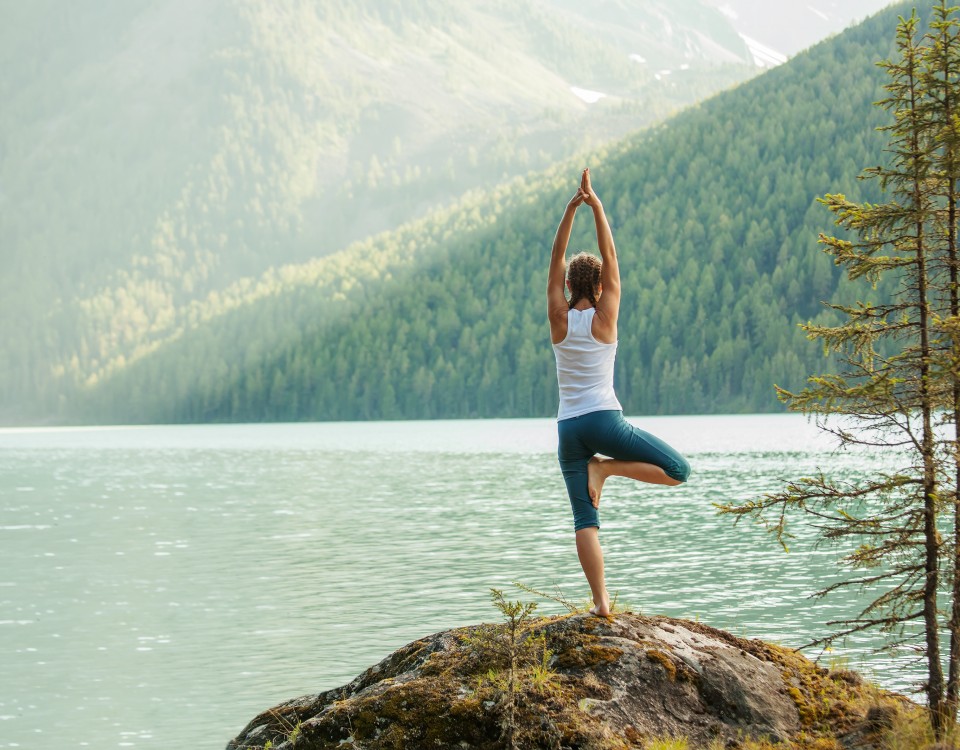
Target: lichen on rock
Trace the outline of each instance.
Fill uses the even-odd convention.
[[[522,638],[542,638],[549,659],[535,675],[529,670],[517,676],[510,716],[504,710],[505,681],[496,677],[503,664],[493,664],[478,646],[485,625],[443,631],[406,645],[340,688],[287,701],[256,716],[226,748],[232,750],[271,747],[276,750],[456,748],[490,750],[506,747],[505,721],[513,721],[515,731],[509,735],[519,748],[633,748],[659,737],[686,737],[690,748],[737,743],[752,739],[814,747],[846,740],[845,746],[870,747],[877,733],[866,717],[870,707],[896,702],[847,671],[830,673],[790,649],[740,638],[700,623],[623,613],[607,619],[581,614],[532,619],[525,627]],[[290,728],[298,727],[292,742]]]

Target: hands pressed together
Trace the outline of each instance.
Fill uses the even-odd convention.
[[[581,181],[576,194],[570,201],[568,205],[575,208],[584,203],[589,206],[596,207],[600,205],[599,199],[593,190],[591,184],[589,168],[587,168],[582,171]]]

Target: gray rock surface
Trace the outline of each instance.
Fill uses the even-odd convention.
[[[511,693],[502,677],[489,678],[491,664],[478,639],[488,625],[439,632],[403,647],[340,688],[287,701],[256,716],[228,746],[228,750],[244,748],[323,748],[498,748],[508,746],[511,728],[520,747],[640,747],[654,737],[685,736],[693,748],[750,737],[789,742],[802,730],[811,736],[828,724],[835,729],[859,719],[851,705],[851,679],[835,677],[790,650],[757,641],[748,641],[699,623],[626,613],[607,619],[581,614],[535,620],[524,638],[543,637],[552,676],[538,684],[529,668],[519,673],[516,690]],[[844,698],[824,713],[831,689]]]

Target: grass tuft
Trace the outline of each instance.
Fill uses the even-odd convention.
[[[689,750],[689,746],[687,738],[683,737],[665,737],[649,741],[645,746],[644,750]]]

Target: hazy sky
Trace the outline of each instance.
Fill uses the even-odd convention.
[[[737,31],[746,39],[759,62],[773,63],[777,56],[791,56],[830,35],[841,31],[852,23],[863,19],[892,4],[890,0],[706,0],[707,4],[714,6],[730,18]],[[763,57],[773,58],[764,62]]]

